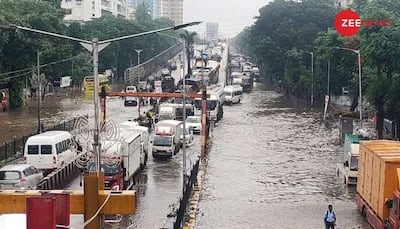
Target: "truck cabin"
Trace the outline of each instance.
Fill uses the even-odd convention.
[[[123,185],[123,179],[125,171],[125,169],[123,169],[123,162],[119,163],[104,163],[104,161],[102,161],[101,171],[104,173],[104,189],[107,190],[116,189],[116,186],[118,186],[118,189],[122,189]],[[85,174],[96,171],[96,165],[95,161],[88,161],[86,169]]]
[[[160,126],[156,128],[155,134],[153,142],[153,146],[172,146],[174,143],[174,135],[172,127]]]
[[[218,100],[216,98],[212,99],[212,98],[208,99],[207,100],[207,111],[210,111],[215,110],[216,106],[217,108]],[[197,110],[201,110],[202,108],[202,100],[196,98],[194,102],[195,103],[195,107]]]
[[[351,144],[350,149],[350,151],[348,151],[345,157],[344,166],[349,168],[351,172],[352,171],[358,171],[359,150],[359,144]]]

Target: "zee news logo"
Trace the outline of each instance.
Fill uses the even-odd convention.
[[[391,20],[389,19],[361,19],[357,12],[354,11],[350,9],[346,9],[348,10],[343,10],[337,13],[335,17],[334,24],[336,30],[340,35],[345,36],[352,36],[356,34],[362,26],[371,27],[377,26],[378,27],[387,27],[391,26]]]

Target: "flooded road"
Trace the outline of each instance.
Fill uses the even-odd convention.
[[[347,188],[337,178],[335,173],[336,163],[340,162],[341,154],[341,148],[336,143],[338,136],[338,131],[328,132],[320,122],[320,113],[305,110],[295,109],[278,94],[272,91],[257,88],[250,94],[245,94],[242,103],[238,105],[224,107],[224,118],[215,130],[212,149],[209,155],[209,161],[197,218],[196,227],[200,229],[219,228],[311,228],[324,228],[323,217],[329,203],[333,204],[337,217],[337,228],[369,228],[358,212],[354,201],[355,193],[355,188]]]

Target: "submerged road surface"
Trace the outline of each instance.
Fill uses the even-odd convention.
[[[324,228],[323,217],[328,205],[333,204],[337,217],[337,228],[369,228],[358,212],[354,200],[355,188],[347,188],[337,178],[335,172],[336,163],[340,161],[340,147],[335,144],[338,135],[337,131],[330,132],[324,129],[320,122],[320,113],[297,109],[285,102],[283,98],[275,92],[256,88],[251,94],[245,94],[241,105],[225,106],[224,118],[215,129],[212,150],[209,154],[209,161],[199,207],[196,225],[195,229],[228,228],[252,228],[291,229],[295,228],[304,229]]]

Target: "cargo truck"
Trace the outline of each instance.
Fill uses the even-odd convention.
[[[400,142],[385,140],[373,140],[369,141],[360,141],[360,151],[357,188],[356,203],[358,208],[362,215],[374,229],[398,229],[400,225],[400,188],[399,184],[400,180]]]
[[[339,178],[343,176],[343,180],[344,184],[351,185],[357,185],[358,169],[359,147],[359,142],[362,137],[363,136],[351,134],[346,134],[345,137],[345,141],[343,147],[343,153],[342,151],[343,156],[342,163],[337,164],[337,166],[336,171]]]
[[[125,138],[121,141],[108,140],[102,142],[102,170],[104,173],[104,189],[108,190],[112,189],[117,190],[124,190],[131,189],[134,184],[135,177],[140,171],[144,162],[144,155],[142,155],[141,144],[141,135],[127,130],[121,132]],[[88,164],[88,171],[94,171],[95,162],[92,159]]]
[[[164,120],[158,122],[155,127],[155,131],[154,138],[152,142],[152,152],[153,158],[169,157],[169,158],[178,153],[181,146],[180,138],[182,130],[181,127],[182,122],[174,120]]]

